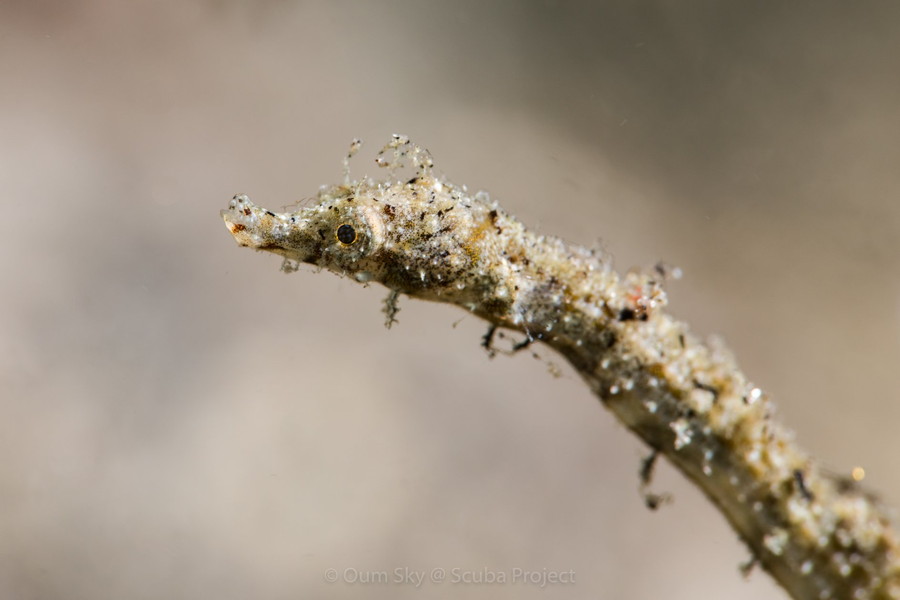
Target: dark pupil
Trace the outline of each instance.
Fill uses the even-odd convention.
[[[349,244],[353,243],[356,239],[356,233],[354,228],[351,225],[345,224],[340,226],[337,230],[337,237],[340,242],[345,244]]]

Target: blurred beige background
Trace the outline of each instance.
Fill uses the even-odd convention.
[[[0,4],[0,179],[5,226],[0,255],[0,597],[13,599],[262,598],[410,598],[425,595],[460,598],[784,598],[762,572],[742,581],[737,568],[748,554],[713,508],[664,464],[654,489],[675,493],[676,503],[651,514],[637,492],[642,445],[615,423],[568,368],[556,379],[547,372],[555,356],[488,359],[478,345],[484,325],[451,307],[402,301],[399,326],[387,332],[379,311],[384,292],[310,270],[283,276],[277,258],[237,248],[217,214],[238,191],[275,210],[341,178],[340,162],[353,136],[368,142],[353,165],[355,175],[374,174],[373,152],[395,131],[429,147],[439,168],[452,180],[488,191],[528,224],[586,245],[602,239],[620,269],[667,260],[685,271],[671,287],[672,310],[702,335],[721,334],[753,380],[772,394],[800,441],[838,472],[864,465],[868,484],[893,506],[900,504],[900,402],[900,4],[770,3],[583,2],[138,2],[41,0]],[[477,577],[492,573],[575,571],[574,585],[451,584],[454,567]],[[398,569],[448,571],[445,583],[348,583],[349,578]]]

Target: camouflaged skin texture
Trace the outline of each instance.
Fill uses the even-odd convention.
[[[530,231],[483,192],[474,194],[434,174],[432,156],[403,136],[394,136],[375,161],[389,172],[387,179],[351,181],[348,173],[343,184],[321,188],[316,202],[291,213],[275,213],[256,206],[246,195],[235,196],[221,216],[239,245],[282,255],[288,272],[304,262],[364,282],[379,282],[390,290],[386,311],[392,322],[397,295],[456,304],[491,323],[486,345],[497,327],[524,332],[527,342],[542,341],[564,356],[611,411],[656,451],[664,455],[705,492],[751,549],[753,558],[796,598],[900,598],[900,554],[890,523],[876,502],[853,485],[825,474],[793,441],[790,433],[772,421],[769,398],[745,378],[726,349],[703,344],[690,335],[685,325],[665,313],[664,268],[619,276],[599,253]],[[396,171],[404,167],[413,169],[412,177],[396,178]],[[360,147],[355,140],[348,158]]]

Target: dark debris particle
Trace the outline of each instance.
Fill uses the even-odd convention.
[[[754,556],[749,559],[745,562],[739,565],[739,569],[743,577],[745,578],[749,577],[753,570],[759,563],[759,559]]]
[[[716,387],[699,381],[694,378],[693,383],[695,388],[709,392],[713,395],[714,401],[718,399],[719,391]]]
[[[640,478],[642,485],[648,485],[651,481],[656,461],[659,455],[659,451],[655,449],[641,461]]]
[[[793,472],[795,486],[797,490],[804,499],[811,502],[815,497],[806,485],[803,471],[800,469],[795,469]]]
[[[619,311],[618,320],[623,322],[628,321],[635,320],[637,315],[633,309],[629,308],[624,308]]]
[[[482,336],[481,345],[488,353],[489,357],[493,358],[496,354],[496,351],[493,346],[493,342],[495,335],[497,331],[497,325],[491,324],[488,329],[486,333]]]
[[[646,505],[648,509],[655,511],[663,505],[671,502],[673,497],[669,494],[664,494],[649,493],[644,496],[645,505]]]

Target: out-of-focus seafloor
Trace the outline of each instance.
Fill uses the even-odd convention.
[[[408,598],[427,593],[462,598],[572,597],[781,599],[785,595],[761,572],[742,580],[737,567],[749,555],[711,505],[666,465],[660,465],[653,488],[674,494],[676,502],[650,513],[638,493],[638,463],[647,450],[620,427],[563,362],[547,350],[490,360],[478,345],[485,326],[456,308],[401,300],[400,324],[387,332],[380,311],[384,290],[304,269],[290,276],[279,273],[279,258],[238,249],[217,214],[238,191],[273,209],[314,196],[319,185],[341,181],[341,159],[355,136],[367,142],[351,165],[355,176],[377,175],[373,153],[396,131],[431,149],[438,169],[458,183],[487,190],[526,224],[589,246],[601,240],[620,270],[664,260],[683,268],[684,278],[669,285],[671,309],[701,335],[720,334],[751,378],[769,393],[803,445],[838,473],[863,465],[866,484],[900,507],[896,460],[900,452],[900,143],[900,6],[801,2],[781,5],[588,2],[94,2],[13,2],[0,5],[0,177],[5,228],[0,243],[0,596],[7,598]],[[572,571],[575,583],[548,581]]]

